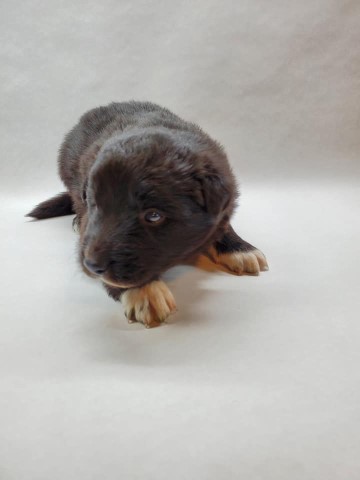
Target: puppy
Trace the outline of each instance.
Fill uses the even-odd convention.
[[[79,259],[85,274],[101,280],[108,293],[113,299],[122,301],[129,322],[138,321],[149,327],[160,325],[176,308],[173,295],[161,278],[162,273],[175,265],[192,262],[204,254],[215,264],[231,273],[257,275],[268,268],[265,256],[256,248],[240,238],[231,227],[230,222],[238,194],[235,180],[223,148],[196,125],[183,120],[166,109],[152,103],[123,102],[93,109],[83,115],[77,125],[65,136],[58,158],[59,174],[68,191],[36,206],[27,216],[40,219],[75,213],[80,234]]]

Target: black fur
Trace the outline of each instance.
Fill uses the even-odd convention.
[[[43,202],[38,205],[30,212],[25,216],[39,219],[43,219],[61,216],[70,215],[74,213],[73,205],[71,197],[68,192],[64,192],[59,194],[52,198]]]
[[[67,134],[61,147],[58,162],[60,175],[68,191],[38,205],[27,215],[39,219],[76,213],[75,221],[80,233],[79,259],[84,270],[89,276],[100,276],[110,296],[118,301],[124,289],[138,287],[159,278],[164,271],[175,265],[188,262],[214,247],[218,254],[255,249],[236,235],[229,223],[238,195],[235,179],[223,148],[196,125],[183,120],[168,110],[152,103],[126,102],[96,108],[84,114],[77,125]],[[154,214],[162,220],[155,223],[149,221],[148,216]]]
[[[243,252],[249,252],[256,249],[256,248],[238,236],[231,226],[230,224],[228,228],[224,234],[222,238],[214,243],[214,248],[218,254],[222,254],[242,251]]]

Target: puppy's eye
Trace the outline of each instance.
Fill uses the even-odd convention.
[[[156,209],[152,209],[147,211],[143,214],[143,219],[144,219],[146,223],[154,225],[162,223],[162,222],[165,218],[164,215],[157,210]]]

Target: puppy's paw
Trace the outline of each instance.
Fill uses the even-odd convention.
[[[247,251],[239,251],[220,254],[213,250],[211,253],[211,257],[214,262],[219,265],[232,274],[241,275],[259,275],[260,271],[266,271],[269,269],[265,255],[258,249]]]
[[[126,316],[130,322],[141,322],[148,328],[157,326],[164,322],[168,316],[176,311],[176,306],[174,298],[171,292],[167,286],[163,281],[154,281],[141,287],[128,289],[122,294],[121,301],[123,305]]]

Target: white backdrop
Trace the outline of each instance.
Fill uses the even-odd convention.
[[[359,441],[359,317],[360,147],[360,3],[355,0],[305,0],[298,3],[280,0],[135,1],[69,2],[3,0],[0,6],[1,30],[0,195],[2,258],[0,316],[0,480],[143,479],[302,479],[350,480],[360,478]],[[240,278],[186,269],[171,271],[168,279],[180,307],[171,325],[150,331],[125,323],[120,305],[111,301],[97,284],[83,277],[76,264],[76,235],[71,231],[71,217],[29,223],[23,216],[34,204],[63,189],[56,175],[56,154],[63,136],[85,110],[101,104],[129,99],[150,100],[165,106],[182,116],[197,123],[224,144],[242,187],[241,207],[234,221],[237,231],[267,254],[271,270],[257,278]]]

